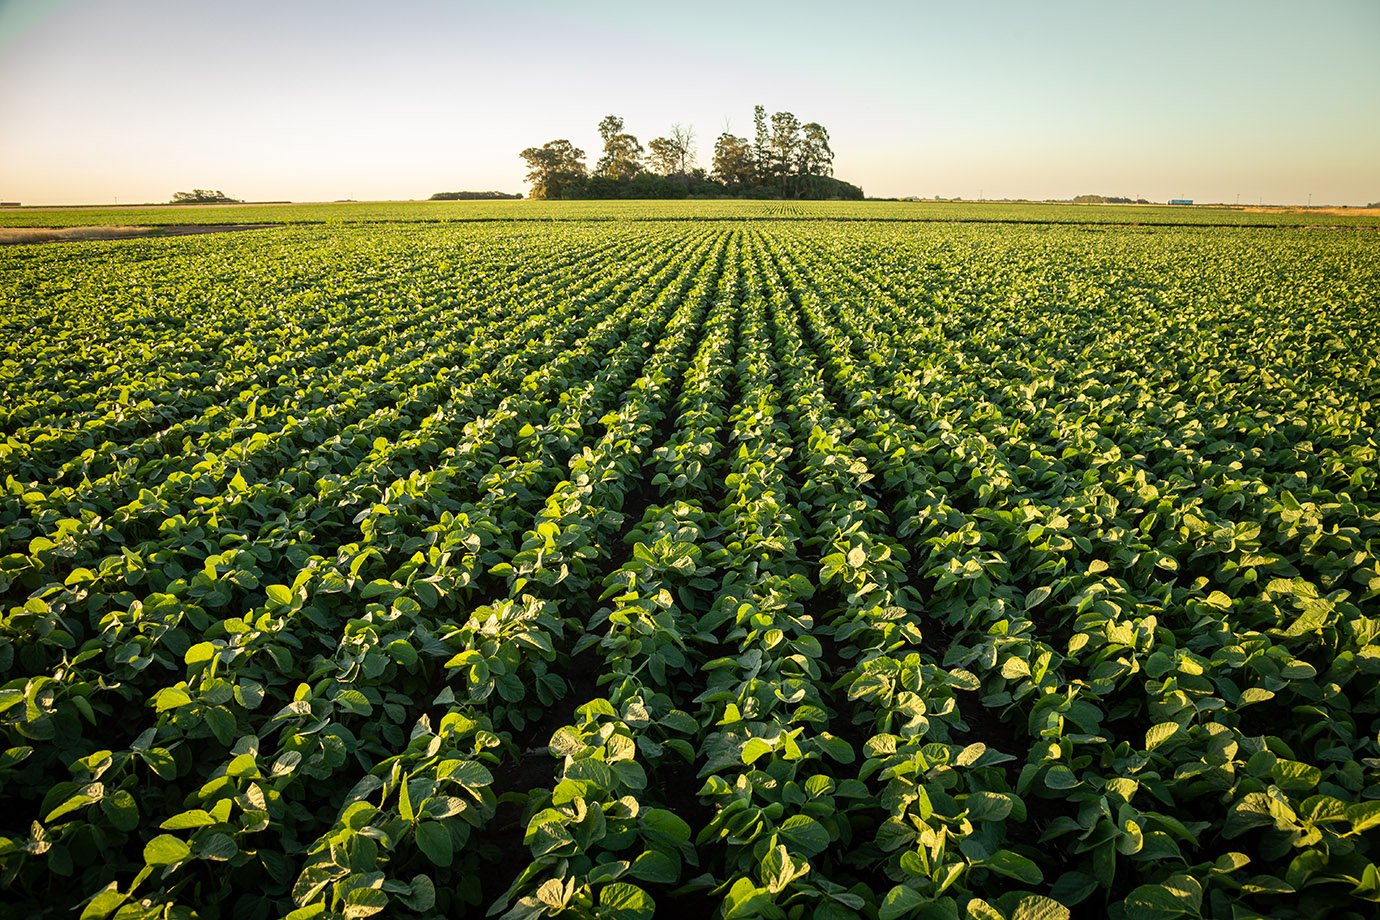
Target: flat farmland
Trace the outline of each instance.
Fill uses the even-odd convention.
[[[940,204],[503,203],[461,207],[328,207],[275,220],[268,209],[205,209],[195,221],[113,211],[110,223],[274,223],[245,233],[7,246],[0,257],[0,895],[14,916],[260,918],[721,916],[727,918],[1369,917],[1380,894],[1380,237],[1366,228],[1186,225],[1112,206],[1074,223],[1023,206],[945,213]],[[26,210],[10,226],[76,226]],[[1317,223],[1262,212],[1244,223]]]
[[[435,223],[534,221],[608,222],[738,220],[759,222],[828,220],[854,222],[1132,225],[1230,227],[1380,228],[1380,208],[1303,208],[1212,205],[1183,206],[939,200],[868,201],[692,200],[535,200],[425,201],[101,206],[0,208],[0,228],[58,228],[100,226],[192,227],[205,225]]]

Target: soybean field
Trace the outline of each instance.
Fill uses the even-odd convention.
[[[485,204],[484,220],[284,224],[240,233],[14,246],[0,252],[0,916],[89,918],[648,917],[988,920],[1373,917],[1380,890],[1380,235],[1372,229],[869,220],[866,205],[742,217],[725,205],[663,221],[653,212],[527,220]]]

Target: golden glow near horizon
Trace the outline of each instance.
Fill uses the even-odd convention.
[[[1380,5],[1369,0],[1191,3],[1178,0],[1145,8],[1087,2],[948,4],[707,4],[649,9],[636,3],[457,4],[423,1],[399,6],[316,2],[215,5],[141,0],[112,4],[81,0],[7,0],[0,9],[0,197],[35,204],[164,202],[177,190],[208,187],[253,200],[398,199],[457,189],[525,191],[520,148],[565,136],[597,158],[597,120],[615,112],[644,143],[677,122],[695,126],[699,164],[708,166],[714,138],[726,128],[749,134],[754,103],[822,122],[834,140],[836,174],[875,196],[1068,198],[1081,193],[1253,203],[1365,204],[1380,199]]]

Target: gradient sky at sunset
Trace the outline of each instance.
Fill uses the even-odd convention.
[[[1380,2],[1365,0],[1154,2],[783,3],[515,2],[174,2],[170,0],[0,0],[0,199],[37,204],[165,201],[177,190],[207,186],[249,200],[397,199],[456,189],[526,190],[520,148],[566,136],[596,159],[598,119],[615,112],[644,143],[677,122],[694,125],[700,164],[708,167],[714,138],[726,128],[748,135],[755,102],[825,124],[833,138],[836,173],[876,196],[1067,198],[1081,193],[1246,202],[1366,204],[1380,197]]]

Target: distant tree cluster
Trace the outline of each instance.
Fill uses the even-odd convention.
[[[1134,199],[1127,197],[1092,195],[1078,195],[1071,200],[1075,203],[1090,204],[1150,204],[1148,200],[1141,198]]]
[[[778,192],[778,198],[816,197],[811,193],[822,186],[815,180],[831,178],[834,155],[826,128],[815,122],[802,123],[791,112],[777,112],[768,119],[765,109],[759,105],[754,108],[754,136],[752,140],[725,132],[716,140],[712,172],[718,180],[731,188],[767,188]]]
[[[777,112],[769,118],[761,105],[754,107],[755,137],[751,140],[725,132],[716,140],[711,171],[696,166],[693,128],[675,124],[667,135],[650,140],[645,148],[625,127],[622,117],[607,115],[598,126],[604,149],[592,172],[586,166],[585,152],[564,138],[523,150],[520,155],[527,162],[532,198],[661,198],[716,197],[824,199],[862,199],[862,189],[832,177],[833,153],[826,128],[816,122],[802,123],[791,112]]]
[[[522,193],[505,193],[497,191],[456,191],[452,192],[439,192],[430,196],[429,200],[436,201],[469,200],[506,200],[519,199],[523,197]]]
[[[189,192],[176,192],[172,199],[172,204],[204,204],[227,203],[241,203],[240,200],[228,197],[220,190],[195,189]]]

